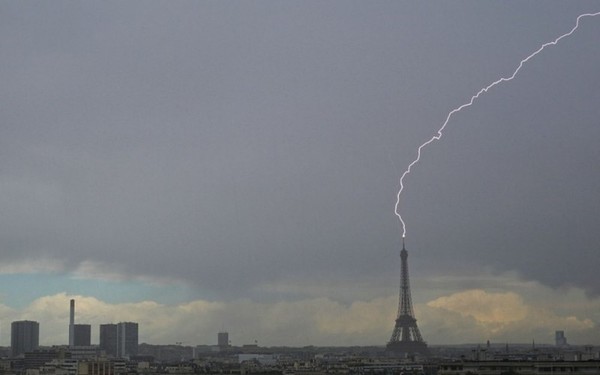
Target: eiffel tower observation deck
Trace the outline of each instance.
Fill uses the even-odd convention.
[[[403,247],[400,253],[401,261],[401,273],[398,314],[395,322],[395,326],[390,340],[387,345],[387,351],[397,355],[404,356],[418,354],[416,355],[427,356],[428,352],[427,344],[423,339],[417,325],[413,310],[411,296],[407,261],[408,253],[405,247],[403,238]]]

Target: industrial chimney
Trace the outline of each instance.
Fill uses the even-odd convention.
[[[74,336],[75,326],[74,322],[75,314],[75,300],[71,298],[70,303],[70,313],[69,334],[69,347],[74,347]]]

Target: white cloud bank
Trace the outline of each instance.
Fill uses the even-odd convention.
[[[40,342],[44,345],[63,344],[67,342],[68,311],[69,299],[76,298],[76,322],[92,324],[92,342],[98,342],[98,324],[123,321],[137,321],[140,325],[140,342],[167,344],[183,342],[190,344],[216,344],[216,333],[222,329],[228,330],[234,346],[257,342],[264,346],[287,345],[292,346],[315,345],[384,345],[391,335],[397,307],[397,295],[344,304],[329,298],[308,298],[294,301],[258,302],[245,299],[223,302],[200,300],[174,305],[169,305],[151,301],[132,303],[109,303],[93,297],[61,293],[36,299],[24,309],[18,310],[0,304],[0,313],[3,317],[2,332],[10,332],[10,322],[19,318],[40,321]],[[415,311],[422,334],[430,344],[481,342],[488,340],[499,342],[552,342],[554,330],[563,329],[572,344],[599,343],[600,339],[596,315],[600,308],[600,301],[577,291],[556,291],[537,285],[541,299],[525,298],[526,293],[508,292],[492,292],[481,289],[464,290],[435,298],[424,304],[415,304]],[[563,306],[554,303],[555,309],[550,308],[546,298],[550,296],[576,307],[566,314],[562,312]],[[1,345],[9,345],[9,334],[2,334]]]
[[[520,295],[514,292],[489,292],[479,289],[473,289],[455,293],[429,301],[422,309],[423,317],[428,328],[437,332],[439,336],[449,335],[453,332],[460,332],[460,337],[467,342],[480,342],[487,339],[505,342],[530,342],[534,340],[551,344],[555,330],[564,330],[573,338],[572,342],[580,344],[599,341],[597,325],[589,316],[577,315],[574,309],[570,315],[563,315],[547,307],[543,301],[531,300],[527,301]],[[587,300],[587,307],[595,306],[600,307],[599,300]],[[560,291],[554,291],[555,301],[566,295]]]
[[[223,328],[229,331],[233,345],[253,344],[256,339],[260,345],[359,345],[384,343],[392,327],[395,311],[395,298],[378,298],[366,302],[360,301],[347,305],[324,298],[264,303],[242,300],[227,302],[214,302],[198,300],[176,305],[168,305],[150,301],[131,303],[111,304],[92,297],[60,294],[38,298],[20,312],[0,304],[0,311],[4,317],[2,332],[10,332],[10,321],[20,319],[40,321],[40,344],[45,345],[63,344],[67,342],[68,308],[70,298],[76,299],[76,323],[92,324],[92,342],[98,342],[98,324],[123,321],[134,321],[140,323],[140,342],[170,344],[177,342],[185,342],[191,344],[216,344],[216,333]],[[10,338],[2,334],[2,345],[8,345]]]

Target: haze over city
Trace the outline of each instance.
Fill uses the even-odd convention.
[[[397,311],[402,232],[394,211],[399,176],[416,155],[417,147],[436,133],[449,112],[496,79],[510,75],[524,57],[573,28],[578,15],[600,11],[597,1],[490,1],[168,2],[2,2],[0,11],[0,345],[9,345],[10,322],[25,319],[40,322],[40,345],[68,343],[69,299],[77,299],[77,321],[97,326],[109,322],[139,322],[139,343],[213,344],[219,330],[227,330],[234,345],[384,345],[390,339]],[[600,49],[600,16],[582,19],[577,32],[530,60],[514,80],[493,89],[450,120],[443,139],[430,147],[406,181],[401,207],[407,226],[412,297],[420,331],[430,345],[482,342],[553,342],[555,330],[564,330],[572,344],[600,344],[600,231],[600,147]],[[91,343],[99,341],[94,327]]]

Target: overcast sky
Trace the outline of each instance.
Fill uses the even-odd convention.
[[[600,12],[597,1],[445,1],[63,2],[2,2],[0,6],[0,345],[10,345],[9,322],[24,318],[41,322],[41,344],[67,343],[68,299],[77,298],[77,322],[96,324],[129,320],[140,322],[140,342],[214,344],[218,330],[228,330],[233,344],[286,345],[384,345],[391,335],[398,303],[400,228],[394,209],[399,176],[416,156],[417,147],[436,133],[450,111],[495,80],[511,75],[524,57],[573,28],[578,14]],[[554,330],[564,330],[571,344],[600,343],[600,146],[600,16],[582,18],[577,32],[531,59],[513,80],[497,86],[451,119],[441,140],[426,148],[420,163],[406,179],[400,209],[406,222],[412,292],[418,323],[425,339],[432,344],[479,342],[552,342]],[[91,341],[98,342],[98,328],[94,326]]]

